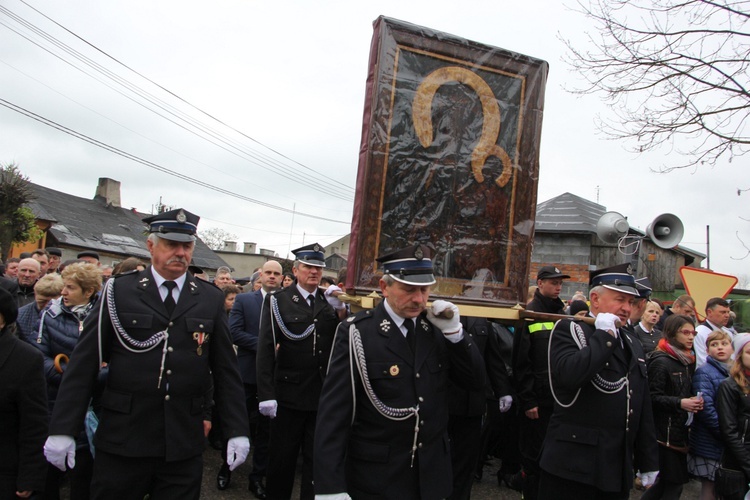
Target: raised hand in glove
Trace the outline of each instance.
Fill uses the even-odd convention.
[[[278,405],[276,400],[266,400],[268,401],[263,401],[259,403],[259,412],[263,415],[270,418],[276,418],[277,409]]]
[[[327,301],[334,309],[338,311],[346,308],[345,304],[338,298],[339,294],[343,293],[342,289],[335,285],[330,285],[326,290],[324,294]]]
[[[249,437],[243,436],[236,437],[230,438],[227,443],[226,461],[230,471],[233,471],[243,463],[244,463],[249,453],[250,447]]]
[[[437,300],[432,303],[432,307],[427,310],[427,317],[432,324],[442,331],[443,335],[451,335],[460,332],[462,327],[460,321],[459,311],[457,306],[450,302],[442,300]],[[448,317],[451,313],[453,317]]]
[[[502,414],[506,412],[510,409],[512,405],[513,399],[511,395],[507,395],[499,398],[499,410]]]
[[[66,461],[69,469],[75,468],[75,457],[76,445],[73,437],[64,435],[53,435],[48,437],[44,445],[44,454],[48,462],[62,471],[66,471]]]
[[[600,313],[596,316],[595,323],[595,328],[599,330],[603,330],[608,332],[612,335],[616,337],[617,335],[617,324],[619,321],[619,317],[613,314],[609,313]]]

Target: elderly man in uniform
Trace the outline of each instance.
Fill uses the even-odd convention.
[[[291,498],[297,460],[301,446],[303,459],[300,499],[313,499],[313,444],[319,397],[328,368],[328,363],[335,332],[340,320],[347,316],[344,304],[332,295],[326,295],[318,288],[325,263],[323,248],[316,243],[292,251],[296,258],[293,269],[296,280],[294,285],[267,295],[262,308],[257,357],[257,387],[260,413],[271,418],[266,486],[267,499],[283,500]]]
[[[549,357],[553,395],[556,404],[549,424],[540,459],[541,475],[539,498],[544,500],[627,499],[633,482],[633,462],[639,465],[644,486],[652,485],[658,473],[658,452],[644,356],[640,342],[624,328],[634,303],[639,296],[633,276],[618,269],[608,268],[592,272],[590,283],[591,312],[595,315],[595,328],[575,320],[562,320],[557,323],[552,333]]]
[[[109,372],[101,402],[98,428],[94,441],[96,451],[92,489],[93,499],[143,499],[147,494],[156,499],[199,499],[205,442],[203,417],[205,408],[211,404],[212,380],[214,400],[222,413],[229,462],[233,468],[241,464],[249,451],[248,428],[243,389],[227,324],[223,294],[215,286],[195,279],[187,270],[194,248],[198,217],[181,208],[143,219],[149,226],[147,245],[153,264],[144,271],[123,274],[108,282],[100,300],[101,310],[87,317],[83,331],[65,372],[50,424],[50,435],[45,445],[45,453],[49,461],[62,470],[75,466],[75,437],[82,428],[99,370],[103,362],[108,364]]]
[[[373,310],[364,311],[349,319],[339,327],[334,350],[319,407],[319,422],[315,438],[315,489],[317,494],[338,498],[397,498],[401,500],[424,498],[446,498],[452,489],[450,445],[447,430],[449,414],[446,388],[449,377],[466,388],[483,387],[485,383],[484,363],[476,346],[463,331],[456,306],[446,301],[436,301],[425,315],[431,285],[435,283],[429,248],[416,245],[379,258],[384,274],[379,285],[385,299]]]

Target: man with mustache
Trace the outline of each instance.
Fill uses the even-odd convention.
[[[147,245],[153,264],[145,270],[122,274],[108,282],[99,301],[100,307],[87,317],[78,343],[65,370],[50,425],[50,435],[45,445],[45,454],[51,463],[61,469],[75,466],[75,436],[81,431],[102,363],[107,363],[109,371],[100,401],[99,425],[94,439],[95,461],[91,492],[92,499],[133,498],[199,499],[203,465],[202,456],[205,447],[204,412],[213,398],[222,415],[222,428],[227,445],[227,462],[232,470],[243,463],[249,451],[248,427],[243,388],[228,328],[223,293],[213,285],[194,278],[187,270],[195,245],[198,217],[181,208],[143,219],[149,226]]]

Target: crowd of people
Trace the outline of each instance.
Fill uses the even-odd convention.
[[[379,257],[381,303],[374,309],[353,313],[341,299],[342,279],[324,278],[325,254],[318,243],[296,249],[292,273],[285,273],[280,262],[269,260],[242,286],[234,281],[230,268],[219,268],[210,284],[202,270],[190,267],[199,217],[180,209],[147,218],[150,263],[127,257],[113,268],[101,265],[97,252],[82,251],[75,260],[61,262],[62,251],[52,247],[6,261],[0,283],[0,435],[0,498],[56,499],[65,478],[72,498],[200,498],[205,441],[221,451],[222,464],[215,481],[219,491],[231,487],[233,471],[249,457],[247,488],[256,499],[290,499],[301,454],[300,499],[393,498],[469,498],[489,455],[500,458],[497,482],[522,492],[524,499],[627,499],[634,484],[646,499],[677,499],[691,477],[701,481],[701,499],[743,498],[750,481],[750,334],[735,331],[729,302],[717,296],[705,304],[705,321],[697,322],[694,298],[682,294],[668,307],[653,296],[648,278],[636,279],[625,265],[591,271],[588,296],[578,291],[566,302],[560,297],[566,275],[554,266],[541,266],[526,308],[528,320],[512,323],[461,315],[453,303],[429,298],[435,280],[429,246],[416,244]]]

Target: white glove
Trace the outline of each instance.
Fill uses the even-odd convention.
[[[68,469],[75,468],[75,455],[76,445],[73,437],[65,435],[53,435],[48,437],[44,445],[44,454],[48,462],[62,471],[66,471],[66,457]]]
[[[595,328],[599,330],[610,331],[615,334],[617,333],[617,328],[616,323],[619,322],[619,317],[613,314],[609,313],[600,313],[596,315],[595,324]]]
[[[644,488],[648,488],[654,484],[659,473],[659,471],[654,471],[650,472],[646,472],[640,474],[641,481],[644,487]]]
[[[346,308],[345,304],[334,294],[334,292],[343,293],[342,289],[339,287],[334,285],[330,285],[326,290],[324,294],[327,301],[336,311],[341,310]]]
[[[351,497],[346,493],[338,493],[334,494],[315,494],[315,500],[351,500]]]
[[[448,335],[458,333],[461,329],[459,310],[457,306],[450,302],[442,300],[437,300],[432,303],[432,307],[427,310],[427,317],[432,324],[442,331],[444,335]],[[453,313],[453,317],[449,319],[439,317],[445,310],[451,310]]]
[[[266,400],[268,401],[263,401],[259,403],[259,412],[263,415],[270,418],[274,418],[276,417],[278,405],[276,400]]]
[[[513,399],[511,395],[507,395],[499,398],[499,410],[502,414],[506,412],[510,409],[512,405]]]
[[[240,436],[238,437],[234,437],[229,439],[227,444],[226,461],[230,471],[233,471],[243,463],[244,463],[249,453],[250,447],[250,442],[247,436]]]

